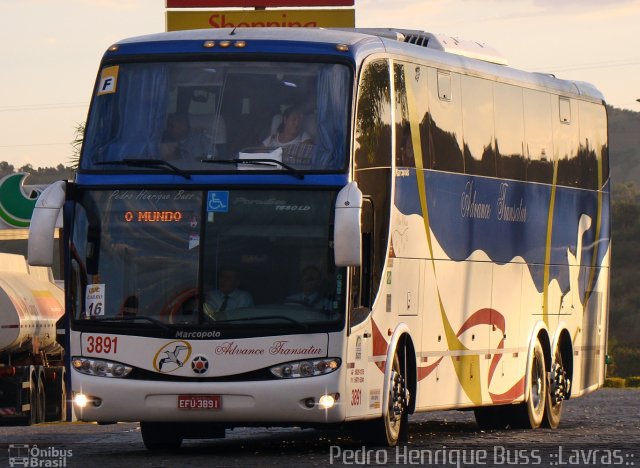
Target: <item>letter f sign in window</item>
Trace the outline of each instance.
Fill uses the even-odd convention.
[[[110,94],[116,92],[116,88],[119,66],[113,66],[102,69],[99,85],[97,92],[98,95]]]

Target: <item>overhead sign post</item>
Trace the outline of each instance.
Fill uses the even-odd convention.
[[[336,27],[349,28],[355,26],[355,8],[342,8],[354,6],[355,0],[166,0],[166,9],[176,9],[166,11],[166,30],[171,31],[195,29],[248,27]],[[218,8],[245,8],[241,10],[222,10]],[[299,7],[339,7],[337,8],[301,8]],[[284,9],[280,7],[295,7],[295,9]],[[192,10],[195,8],[208,10]]]

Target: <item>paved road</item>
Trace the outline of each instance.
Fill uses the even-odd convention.
[[[102,426],[87,423],[45,424],[29,427],[0,427],[0,465],[9,466],[9,445],[13,445],[12,454],[29,451],[31,457],[29,466],[107,467],[263,466],[316,466],[341,465],[436,466],[462,467],[467,466],[505,467],[510,466],[640,466],[640,389],[602,389],[592,394],[566,403],[560,429],[488,431],[478,430],[471,412],[437,412],[415,415],[410,418],[410,442],[398,448],[380,449],[365,446],[348,435],[333,431],[245,428],[228,431],[226,439],[214,440],[187,440],[179,452],[149,453],[143,447],[137,423],[130,423]]]

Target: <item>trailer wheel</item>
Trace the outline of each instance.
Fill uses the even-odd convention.
[[[40,423],[45,422],[46,417],[46,395],[44,381],[44,373],[40,372],[37,379],[36,396],[36,405],[35,409],[36,417],[36,423]]]
[[[30,404],[30,408],[28,416],[25,418],[24,422],[28,425],[33,425],[37,423],[37,383],[35,373],[31,373],[30,379],[29,396],[28,400]]]
[[[45,419],[46,395],[44,385],[44,377],[42,373],[38,375],[34,372],[31,372],[30,379],[30,383],[28,391],[28,399],[30,407],[28,415],[21,419],[21,422],[26,425],[33,425],[44,421]]]
[[[174,450],[180,448],[183,440],[182,434],[171,423],[149,422],[141,422],[140,425],[143,442],[146,448],[151,451],[164,450]]]
[[[66,371],[64,367],[55,368],[55,372],[51,373],[50,377],[53,381],[48,388],[47,394],[49,398],[49,402],[47,406],[46,421],[50,422],[66,420],[67,404]]]

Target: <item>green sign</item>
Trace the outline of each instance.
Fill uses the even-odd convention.
[[[6,227],[5,224],[12,228],[25,228],[29,226],[31,217],[38,197],[40,193],[37,189],[30,194],[26,194],[23,188],[23,181],[30,174],[26,173],[16,173],[4,177],[0,181],[0,229]]]

